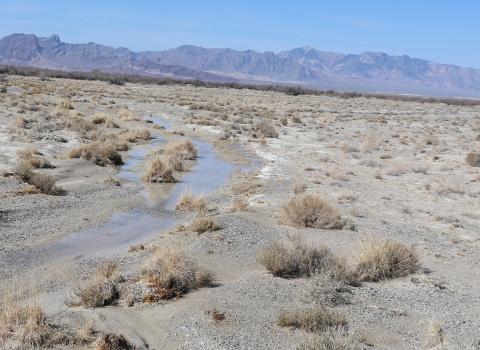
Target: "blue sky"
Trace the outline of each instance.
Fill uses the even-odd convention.
[[[187,44],[209,47],[228,47],[239,50],[272,51],[276,53],[298,47],[309,45],[320,50],[356,54],[366,51],[379,51],[394,55],[403,55],[476,68],[480,69],[480,1],[409,0],[395,1],[388,0],[326,1],[249,1],[190,1],[186,0],[164,1],[83,1],[20,0],[7,2],[3,0],[0,9],[0,37],[15,33],[31,33],[40,36],[59,35],[62,41],[74,43],[94,42],[115,47],[124,46],[134,51],[149,50],[163,50]]]

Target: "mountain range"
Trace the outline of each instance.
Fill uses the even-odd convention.
[[[53,35],[47,38],[38,37],[32,34],[20,34],[16,33],[0,39],[0,63],[7,64],[67,70],[86,71],[98,69],[104,72],[130,73],[153,76],[196,79],[212,81],[235,81],[253,83],[293,84],[308,87],[376,92],[417,94],[443,96],[480,97],[480,70],[435,62],[406,56],[392,56],[384,53],[366,52],[359,55],[319,51],[308,46],[281,52],[277,54],[269,51],[261,53],[251,50],[241,51],[217,48],[211,49],[189,45],[184,45],[170,50],[134,52],[124,47],[115,48],[94,43],[80,44],[62,43],[58,35]]]

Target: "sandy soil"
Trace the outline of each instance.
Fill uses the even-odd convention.
[[[0,94],[0,169],[6,176],[0,178],[0,287],[4,290],[14,281],[26,289],[33,284],[50,323],[75,330],[85,319],[93,319],[95,330],[122,334],[139,349],[295,349],[314,335],[307,332],[277,326],[276,319],[281,311],[306,308],[317,302],[308,296],[314,285],[315,278],[285,279],[273,276],[257,261],[259,251],[274,239],[284,240],[288,235],[297,234],[313,244],[326,245],[338,256],[343,256],[353,266],[362,241],[369,238],[391,238],[416,248],[422,265],[418,272],[405,277],[377,282],[365,282],[351,289],[350,302],[329,307],[345,315],[350,330],[359,336],[358,349],[423,349],[427,348],[478,349],[480,340],[480,244],[479,223],[480,168],[466,164],[465,156],[479,147],[480,108],[365,99],[342,99],[330,97],[295,96],[259,91],[198,88],[191,86],[114,86],[103,83],[62,80],[41,81],[37,79],[10,76],[8,94]],[[123,288],[139,288],[138,273],[152,254],[149,249],[128,253],[127,247],[141,243],[146,248],[158,245],[181,246],[202,265],[207,267],[216,275],[214,287],[198,289],[174,300],[128,303],[123,296],[116,304],[101,308],[70,307],[65,304],[75,285],[89,278],[98,263],[110,258],[119,261]],[[292,195],[292,185],[305,183],[307,193],[321,193],[339,209],[348,225],[342,230],[295,228],[278,224],[278,210]],[[187,138],[208,143],[198,159],[190,162],[180,184],[146,184],[138,179],[147,167],[148,156],[135,157],[131,150],[152,150],[158,145]],[[82,159],[66,158],[67,151],[112,131],[119,140],[129,131],[147,128],[155,139],[127,141],[131,151],[120,151],[127,166],[99,166]],[[16,151],[32,145],[56,168],[37,170],[51,174],[65,191],[61,196],[17,193],[26,186],[12,173],[20,159]],[[222,230],[200,234],[179,227],[189,225],[195,213],[174,213],[171,209],[184,186],[194,186],[196,192],[206,188],[208,212],[221,224]],[[88,132],[82,125],[64,126],[76,118],[87,121],[101,111],[117,121],[119,128],[108,128],[103,124]],[[215,322],[204,313],[210,309],[225,312],[226,320]],[[242,210],[231,210],[233,199],[246,197],[249,205]],[[117,116],[126,108],[141,120],[125,121]],[[56,102],[69,95],[73,109],[64,109]],[[2,348],[21,348],[15,340],[9,340]],[[258,127],[261,123],[272,127],[277,136]],[[120,187],[104,182],[110,176],[118,180]],[[167,130],[154,126],[166,122]]]

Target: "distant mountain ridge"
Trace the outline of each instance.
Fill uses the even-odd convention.
[[[134,52],[126,48],[115,48],[90,42],[86,44],[72,44],[61,42],[58,35],[53,35],[47,38],[41,38],[31,34],[14,34],[0,39],[0,63],[43,67],[56,69],[88,71],[94,69],[109,72],[133,73],[144,75],[194,79],[198,78],[211,81],[229,81],[236,80],[244,82],[263,83],[298,84],[303,86],[346,90],[424,94],[452,96],[480,97],[480,70],[439,63],[406,56],[391,56],[384,53],[366,52],[358,55],[319,51],[308,46],[281,52],[277,54],[269,51],[261,53],[252,50],[240,51],[229,49],[211,49],[189,45],[184,45],[170,50]]]

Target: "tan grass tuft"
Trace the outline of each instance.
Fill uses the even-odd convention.
[[[206,202],[205,197],[203,193],[196,195],[191,188],[184,188],[175,206],[174,211],[201,211],[206,209]]]
[[[118,264],[112,260],[105,261],[107,262],[100,263],[90,279],[74,287],[73,292],[73,297],[68,301],[68,305],[77,306],[81,305],[88,308],[102,307],[113,303],[119,296],[119,289],[118,284],[122,279],[118,272]]]
[[[286,241],[273,241],[261,250],[258,257],[260,263],[275,276],[284,277],[305,277],[320,273],[323,270],[341,264],[341,261],[334,257],[328,248],[324,246],[314,246],[306,242],[297,236],[293,236]]]
[[[229,211],[232,212],[245,210],[249,205],[250,204],[247,197],[243,196],[239,197],[237,197],[233,198]]]
[[[345,327],[334,327],[329,329],[322,332],[316,334],[311,338],[307,341],[301,344],[298,348],[298,350],[357,350],[360,342],[360,337],[353,332],[349,332]]]
[[[114,146],[103,143],[93,143],[85,145],[81,145],[76,148],[72,149],[67,152],[67,158],[79,158],[87,160],[95,164],[103,166],[110,166],[119,165],[123,164],[122,157],[116,150]]]
[[[177,181],[173,175],[173,169],[167,164],[159,158],[155,158],[149,162],[148,168],[142,177],[142,180],[146,182],[172,183],[174,183]]]
[[[37,298],[33,295],[26,302],[20,298],[24,297],[22,291],[15,283],[6,290],[0,309],[0,342],[4,343],[9,339],[15,340],[26,346],[35,347],[40,347],[44,345],[49,336],[51,329],[47,322],[42,310],[38,303]]]
[[[475,152],[471,152],[469,153],[468,153],[465,159],[466,163],[471,166],[478,167],[480,167],[480,153]]]
[[[199,212],[195,217],[190,226],[191,230],[200,234],[208,232],[212,232],[218,230],[222,228],[221,226],[215,219],[203,212]]]
[[[345,223],[340,213],[329,201],[316,192],[315,194],[304,194],[296,195],[288,200],[279,210],[279,220],[281,224],[283,224],[295,227],[305,227],[331,229],[340,229],[344,227]]]
[[[72,100],[68,97],[64,97],[62,98],[56,102],[56,105],[61,108],[68,109],[73,109],[72,102]]]
[[[151,288],[155,289],[154,297],[160,299],[170,299],[179,296],[199,287],[205,286],[210,284],[212,280],[212,274],[207,270],[199,267],[195,260],[188,256],[183,248],[161,246],[157,248],[153,257],[143,268],[141,274],[148,282]],[[150,295],[148,298],[153,299]]]
[[[198,154],[198,152],[195,146],[191,140],[187,139],[186,140],[167,144],[164,148],[164,154],[166,155],[173,156],[177,157],[181,159],[192,160],[196,158]]]
[[[142,119],[131,112],[127,110],[122,110],[118,112],[118,116],[121,121],[139,121]]]
[[[328,330],[329,328],[346,327],[347,323],[345,316],[335,311],[327,309],[322,306],[317,306],[313,308],[293,311],[283,311],[277,318],[277,324],[282,327],[291,327],[300,329],[311,332],[320,332]]]
[[[356,258],[355,275],[359,281],[377,281],[401,277],[416,272],[420,267],[420,263],[418,255],[414,247],[406,245],[393,239],[377,239],[369,238],[362,244],[361,249]]]

